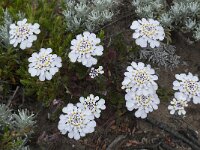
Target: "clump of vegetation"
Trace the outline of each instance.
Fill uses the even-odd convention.
[[[0,145],[0,149],[5,150],[24,150],[28,149],[28,146],[26,145],[29,139],[33,132],[34,127],[36,123],[34,114],[29,112],[27,109],[18,110],[18,114],[14,113],[11,112],[13,111],[6,106],[7,105],[1,104],[0,105],[0,133],[1,131],[0,138],[1,143]]]
[[[100,1],[96,0],[91,3],[84,1],[77,1],[79,2],[72,1],[58,2],[54,0],[50,2],[41,0],[32,2],[27,0],[19,0],[12,3],[8,2],[1,2],[2,12],[1,10],[2,17],[0,22],[1,42],[2,47],[0,47],[0,76],[1,80],[6,82],[14,88],[18,86],[24,90],[25,97],[31,97],[40,101],[46,106],[49,106],[52,101],[57,98],[68,101],[75,96],[86,95],[90,93],[89,86],[87,91],[84,90],[87,83],[91,81],[85,81],[89,76],[88,70],[83,66],[70,63],[68,56],[70,45],[71,47],[71,40],[75,38],[76,34],[81,32],[91,26],[93,30],[99,30],[99,27],[112,19],[116,7],[118,3],[117,1],[108,1],[110,0]],[[55,75],[52,80],[43,82],[39,81],[37,77],[32,77],[28,71],[28,59],[34,52],[38,52],[42,48],[51,48],[53,53],[62,58],[62,68]],[[20,20],[23,20],[25,17],[29,23],[38,23],[40,26],[41,33],[37,35],[37,41],[34,41],[32,47],[24,50],[22,50],[18,47],[15,48],[9,44],[9,28],[10,24],[15,23]],[[84,13],[79,13],[79,15],[83,15],[81,25],[73,28],[76,33],[71,31],[69,23],[74,19],[66,18],[67,9],[76,9],[70,11],[83,11],[88,10]],[[100,31],[97,35],[102,41],[104,37],[104,31]],[[99,82],[101,87],[105,87],[105,82]],[[5,92],[5,85],[2,85],[5,93],[9,94],[9,91]],[[72,4],[77,7],[72,8]],[[86,8],[82,10],[82,9],[86,4]],[[99,18],[95,21],[95,16]],[[96,85],[91,85],[91,87],[96,87]],[[83,86],[80,86],[80,81],[81,83]],[[102,9],[106,7],[108,9]],[[99,80],[105,80],[104,78]],[[101,16],[96,16],[97,14]]]
[[[9,27],[11,23],[12,25],[12,19],[7,9],[5,10],[3,10],[3,16],[5,16],[1,19],[3,19],[3,23],[0,27],[0,35],[1,39],[4,44],[9,45]]]
[[[118,0],[90,0],[86,1],[80,0],[77,1],[73,0],[65,0],[65,5],[66,9],[63,12],[63,14],[67,23],[67,30],[74,31],[78,30],[79,29],[86,29],[89,31],[93,31],[97,29],[104,24],[112,20],[112,18],[116,12],[116,7],[119,2]]]
[[[163,0],[146,0],[142,1],[138,0],[133,0],[132,3],[135,9],[135,11],[138,17],[143,18],[150,18],[157,19],[162,25],[164,27],[166,36],[167,44],[171,43],[171,37],[170,33],[172,30],[184,33],[191,33],[193,34],[192,39],[198,41],[200,38],[199,21],[200,7],[200,3],[199,1],[191,0],[174,0],[171,4],[167,3],[167,1]],[[146,50],[149,48],[142,50],[141,51],[141,58],[144,58],[148,60],[158,63],[159,66],[163,66],[166,68],[172,69],[178,65],[180,61],[178,56],[174,55],[176,50],[173,46],[167,45],[166,46],[162,44],[158,49]]]
[[[0,56],[1,60],[0,71],[0,77],[2,81],[5,81],[14,86],[19,86],[23,88],[25,92],[25,96],[31,96],[44,102],[44,104],[48,105],[50,101],[51,101],[59,95],[63,95],[65,92],[65,88],[64,88],[68,81],[68,76],[64,75],[67,71],[65,65],[61,73],[57,73],[54,79],[50,81],[46,82],[41,82],[36,78],[31,77],[28,71],[28,59],[32,53],[37,52],[42,48],[46,48],[50,47],[54,50],[52,52],[63,58],[62,59],[64,64],[67,64],[68,60],[66,56],[67,50],[68,47],[73,35],[63,30],[65,27],[63,16],[58,13],[60,5],[56,0],[49,2],[45,2],[42,0],[36,2],[24,1],[16,1],[12,3],[1,2],[1,6],[3,7],[2,16],[0,24],[1,39]],[[25,50],[20,50],[19,47],[14,48],[13,46],[9,44],[9,27],[11,23],[14,23],[27,17],[28,22],[35,22],[39,23],[42,31],[39,35],[36,42],[35,40],[32,47]],[[8,8],[4,7],[4,5],[8,5]]]
[[[137,0],[133,0],[132,3],[132,4],[135,8],[136,9],[135,11],[138,16],[142,18],[154,18],[158,16],[160,12],[164,9],[166,5],[166,1],[164,0],[142,0],[144,1]]]
[[[180,63],[180,56],[179,56],[175,54],[176,50],[174,46],[161,43],[160,47],[154,48],[146,47],[148,48],[141,49],[140,54],[140,58],[143,59],[147,59],[147,60],[152,62],[158,65],[159,66],[163,66],[167,69],[171,69],[171,70],[177,67]]]
[[[200,10],[200,2],[195,0],[174,0],[170,5],[164,0],[146,0],[142,1],[138,0],[133,0],[132,5],[136,8],[136,12],[139,17],[151,18],[158,19],[161,23],[166,29],[182,31],[184,33],[192,32],[195,40],[199,40],[199,34],[200,36],[199,27],[200,21],[199,23],[200,16],[199,18]]]

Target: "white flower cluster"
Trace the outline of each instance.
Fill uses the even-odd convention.
[[[77,62],[75,61],[81,62],[84,66],[89,67],[90,67],[93,65],[97,64],[97,59],[92,56],[100,56],[104,53],[103,52],[104,49],[102,45],[99,45],[101,41],[99,40],[101,39],[97,38],[95,34],[85,31],[87,32],[83,32],[83,36],[82,34],[77,35],[76,38],[71,41],[71,45],[73,45],[70,47],[71,51],[68,55],[70,59],[71,62]]]
[[[81,108],[89,109],[96,118],[99,118],[100,116],[101,110],[105,110],[106,106],[105,105],[105,100],[101,98],[100,100],[99,96],[95,96],[92,94],[91,94],[88,96],[86,97],[88,98],[80,97],[79,101],[81,102],[76,105],[79,106]]]
[[[158,105],[160,101],[155,91],[159,88],[158,87],[157,83],[155,81],[159,78],[155,74],[154,68],[153,70],[150,65],[145,66],[145,64],[141,62],[138,63],[132,62],[130,67],[129,65],[127,68],[127,72],[124,73],[125,77],[122,83],[122,89],[125,89],[127,93],[126,92],[125,98],[126,102],[126,106],[129,111],[133,111],[131,110],[136,109],[138,110],[134,113],[136,117],[146,118],[148,113],[153,111],[154,110],[158,109]]]
[[[104,72],[103,67],[101,66],[99,66],[96,70],[93,66],[91,69],[89,74],[91,78],[95,78],[96,77],[100,74],[103,74]]]
[[[168,107],[169,111],[170,109],[170,114],[175,114],[177,111],[178,115],[184,115],[186,114],[185,107],[189,106],[188,105],[187,96],[184,94],[180,92],[176,92],[174,95],[175,99],[174,97],[172,101],[171,101],[169,106]]]
[[[126,104],[127,109],[130,111],[134,110],[132,109],[137,109],[136,113],[135,111],[135,115],[138,119],[139,118],[141,117],[142,119],[146,118],[148,113],[153,112],[151,111],[156,110],[158,109],[158,105],[160,102],[160,101],[156,93],[154,93],[146,95],[143,94],[139,95],[134,92],[130,91],[132,92],[128,92],[125,96]]]
[[[33,41],[35,41],[37,40],[37,36],[34,34],[39,34],[40,32],[40,28],[39,30],[40,25],[37,23],[36,22],[33,26],[31,23],[27,23],[27,19],[23,19],[22,21],[18,21],[16,26],[16,24],[11,24],[10,27],[10,32],[9,30],[10,38],[10,44],[11,44],[15,47],[19,44],[20,44],[20,48],[24,50],[24,49],[29,48],[32,46]]]
[[[151,48],[159,47],[160,45],[160,41],[164,40],[165,35],[163,27],[162,27],[158,21],[151,19],[146,20],[148,19],[143,18],[142,20],[134,21],[133,22],[130,28],[136,31],[133,34],[133,38],[136,39],[136,44],[142,47],[146,47],[148,46],[147,43],[149,43]]]
[[[62,61],[60,56],[59,58],[56,54],[50,54],[52,53],[52,49],[50,48],[46,48],[48,49],[41,48],[39,53],[34,53],[31,55],[33,56],[28,59],[29,63],[30,62],[29,66],[29,70],[28,71],[31,75],[32,77],[37,76],[39,76],[39,80],[42,81],[46,80],[44,79],[51,80],[53,75],[55,75],[55,73],[59,71],[57,70],[62,66],[61,61]]]
[[[178,115],[185,115],[186,113],[187,112],[183,109],[188,106],[188,102],[193,101],[194,104],[200,104],[200,85],[199,78],[196,76],[192,75],[192,73],[188,73],[188,75],[183,73],[181,74],[176,74],[175,76],[177,80],[176,79],[173,83],[173,89],[179,91],[174,94],[174,98],[175,97],[170,103],[172,104],[167,108],[169,109],[171,114],[173,114],[176,112],[178,112]]]
[[[186,95],[187,96],[187,100],[190,101],[192,100],[194,104],[196,104],[200,103],[200,85],[199,78],[196,76],[192,75],[192,73],[188,73],[188,75],[181,73],[183,74],[176,74],[175,76],[177,80],[176,79],[173,83],[173,89],[176,90],[177,90],[182,93]]]
[[[100,116],[101,110],[103,110],[106,108],[104,99],[101,99],[97,96],[92,95],[94,94],[90,94],[87,98],[81,97],[79,98],[80,102],[75,105],[71,104],[68,104],[66,108],[65,106],[62,110],[65,114],[61,114],[60,116],[60,120],[58,124],[58,128],[62,134],[67,134],[68,132],[68,137],[71,138],[75,138],[73,139],[78,140],[81,138],[79,137],[84,137],[87,133],[91,133],[94,132],[96,124],[95,120],[93,119],[101,117]]]
[[[70,103],[67,106],[62,109],[63,113],[66,113],[60,115],[60,120],[58,124],[58,128],[62,134],[64,134],[68,133],[68,137],[71,138],[78,140],[81,138],[79,137],[84,137],[87,133],[91,133],[94,132],[94,129],[96,125],[96,122],[94,121],[94,117],[89,110],[83,109]]]
[[[44,79],[51,80],[53,75],[58,72],[58,70],[62,65],[61,61],[62,63],[61,57],[59,57],[55,54],[50,54],[52,53],[52,49],[50,48],[46,48],[48,49],[41,48],[39,53],[33,53],[31,57],[27,60],[30,62],[28,72],[30,73],[32,77],[37,76],[39,76],[39,80],[42,81],[46,80]],[[39,34],[40,32],[40,28],[39,30],[40,25],[37,23],[36,22],[33,26],[31,23],[27,23],[27,19],[23,19],[22,21],[18,21],[17,24],[11,24],[9,33],[10,35],[9,40],[10,38],[10,44],[13,44],[14,48],[15,47],[19,44],[20,44],[20,48],[23,49],[30,48],[32,45],[33,41],[35,41],[37,40],[37,36],[34,34]]]

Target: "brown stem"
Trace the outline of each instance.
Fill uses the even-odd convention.
[[[158,121],[151,117],[149,117],[145,120],[148,120],[146,121],[150,123],[155,126],[156,126],[161,129],[169,133],[178,139],[182,140],[184,142],[190,146],[193,150],[200,150],[200,147],[199,146],[195,144],[196,143],[186,138],[179,133],[177,131],[170,127],[166,124]]]

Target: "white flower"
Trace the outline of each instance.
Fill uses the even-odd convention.
[[[93,67],[92,67],[89,74],[91,78],[94,78],[98,76],[98,74],[95,68]]]
[[[133,62],[130,64],[132,65],[127,67],[127,72],[124,73],[125,77],[122,83],[122,89],[126,89],[126,92],[133,91],[137,93],[138,94],[142,94],[146,95],[150,94],[155,93],[158,87],[158,86],[155,82],[155,80],[158,80],[158,78],[155,74],[154,68],[153,70],[150,65],[145,66],[144,63],[140,62],[138,64],[134,62]]]
[[[96,125],[96,122],[94,121],[94,117],[89,110],[83,109],[76,106],[70,103],[67,106],[62,109],[63,113],[66,113],[60,115],[60,120],[58,124],[58,128],[62,134],[67,134],[68,132],[68,137],[71,138],[75,138],[73,139],[78,140],[81,138],[79,137],[84,137],[87,133],[91,133],[94,132],[94,129]]]
[[[101,99],[97,96],[92,95],[94,94],[90,94],[87,98],[81,97],[80,97],[79,101],[80,99],[80,103],[77,104],[77,106],[79,106],[81,108],[85,109],[89,109],[96,118],[99,118],[100,116],[101,110],[105,110],[106,108],[105,104],[105,100],[101,98]]]
[[[96,69],[99,74],[103,74],[104,73],[103,66],[100,66]]]
[[[121,88],[127,92],[130,92],[132,87],[131,85],[131,81],[128,83],[124,83],[123,81],[122,86]],[[124,85],[123,86],[123,84],[124,84]]]
[[[71,51],[68,55],[70,59],[71,62],[77,62],[75,61],[81,62],[84,66],[89,67],[90,67],[93,65],[97,64],[97,59],[92,56],[101,56],[103,53],[103,46],[98,44],[100,44],[100,39],[96,37],[96,36],[94,33],[84,32],[82,36],[82,34],[77,35],[76,38],[71,41],[71,45],[73,45],[70,47]]]
[[[20,48],[24,50],[24,49],[29,48],[32,46],[32,42],[37,40],[37,36],[34,34],[39,34],[40,32],[40,28],[39,30],[40,25],[37,23],[36,22],[33,26],[31,23],[27,23],[27,19],[23,19],[22,21],[18,21],[16,26],[16,24],[11,24],[10,27],[10,32],[9,30],[10,38],[10,44],[11,44],[15,47],[19,44],[20,44]]]
[[[100,67],[96,69],[93,67],[92,67],[89,74],[91,78],[95,78],[96,77],[100,74],[103,74],[104,72],[103,67],[102,66],[98,66]]]
[[[128,92],[125,96],[126,104],[127,109],[130,111],[134,110],[132,109],[137,109],[136,113],[135,111],[135,115],[138,119],[139,117],[143,118],[146,118],[148,113],[158,109],[158,105],[160,102],[159,98],[158,98],[157,94],[139,95],[138,95],[134,92],[130,91],[132,92]]]
[[[173,83],[173,89],[176,90],[177,90],[188,96],[187,100],[189,100],[187,101],[193,100],[193,103],[196,104],[200,103],[200,85],[199,78],[197,76],[193,76],[192,73],[188,73],[188,75],[187,75],[183,73],[181,74],[176,74],[175,76],[177,80],[176,79]]]
[[[187,96],[185,94],[178,92],[176,92],[173,99],[170,103],[171,105],[168,106],[169,111],[170,109],[170,114],[175,114],[173,113],[178,112],[178,115],[184,115],[186,114],[185,107],[189,106],[188,105]]]
[[[33,56],[28,59],[29,63],[30,62],[29,66],[29,70],[28,71],[31,75],[32,77],[37,76],[39,76],[39,80],[42,81],[46,80],[44,79],[51,80],[53,75],[55,75],[55,73],[59,71],[57,70],[62,66],[61,61],[62,61],[60,56],[59,58],[56,54],[51,54],[52,50],[51,48],[46,48],[48,49],[41,48],[39,53],[34,53],[31,55]]]
[[[165,35],[163,27],[162,27],[158,21],[151,19],[146,20],[144,17],[142,20],[134,21],[133,22],[130,28],[136,31],[133,34],[133,38],[136,39],[136,44],[141,46],[142,47],[147,47],[147,43],[149,43],[151,48],[159,47],[160,45],[160,41],[164,40]]]

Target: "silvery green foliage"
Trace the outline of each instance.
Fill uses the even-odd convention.
[[[179,30],[185,33],[190,32],[192,32],[195,39],[199,41],[199,36],[200,34],[198,28],[199,30],[200,16],[200,1],[198,0],[173,0],[172,4],[170,7],[167,5],[165,0],[142,0],[144,1],[137,0],[133,0],[133,3],[132,3],[136,10],[137,15],[142,18],[142,17],[147,18],[153,18],[159,20],[164,27],[167,28]]]
[[[181,30],[181,31],[186,33],[188,32],[192,32],[195,39],[195,40],[199,40],[199,37],[200,33],[198,29],[198,25],[200,22],[200,1],[192,0],[174,0],[173,3],[173,4],[170,9],[166,12],[172,19],[172,21],[167,24],[166,27],[169,27],[173,29],[173,28]],[[164,20],[161,16],[160,22],[161,20],[161,23],[164,23]]]
[[[33,132],[32,128],[35,124],[36,122],[34,120],[35,117],[34,114],[31,113],[30,115],[30,113],[26,108],[25,110],[21,109],[23,110],[18,110],[18,116],[17,114],[13,114],[14,124],[17,128],[17,129],[22,130],[20,131],[27,130],[28,128],[30,134],[31,133]]]
[[[12,121],[12,114],[10,109],[4,104],[0,104],[0,128],[4,128],[2,127],[6,125],[11,125]]]
[[[189,18],[185,20],[185,23],[186,29],[191,30],[195,28],[196,24],[196,20],[195,19],[193,20],[190,18]]]
[[[165,9],[165,0],[133,0],[132,3],[132,4],[135,8],[137,10],[135,10],[139,17],[140,16],[142,18],[153,18],[159,14],[161,10],[162,11],[164,7]]]
[[[169,12],[173,17],[175,21],[176,22],[180,22],[182,18],[183,20],[184,18],[184,20],[190,17],[196,17],[197,13],[199,13],[200,9],[198,8],[200,5],[200,3],[198,1],[194,0],[174,0],[173,5],[172,5],[170,10]]]
[[[102,25],[111,20],[114,14],[114,9],[116,5],[118,0],[76,0],[65,0],[66,9],[63,12],[63,14],[67,23],[67,29],[73,31],[75,31],[81,28],[83,29],[87,29],[89,31],[94,31],[94,30],[99,28]]]
[[[169,13],[165,12],[166,13],[162,13],[160,16],[159,20],[164,27],[170,27],[171,29],[171,24],[173,23],[173,19],[171,15]]]
[[[158,66],[162,66],[166,68],[171,69],[171,70],[178,66],[178,65],[180,62],[180,56],[178,56],[175,54],[176,50],[174,46],[161,43],[160,47],[156,48],[152,48],[148,47],[141,50],[140,53],[140,58],[143,59],[149,59],[147,60],[157,64]]]
[[[173,18],[173,22],[177,25],[183,25],[180,27],[189,27],[189,29],[193,29],[194,28],[196,24],[196,20],[198,20],[198,14],[200,14],[200,1],[192,0],[174,0],[173,3],[173,4],[168,12],[171,16]]]
[[[19,20],[24,20],[22,19],[26,18],[24,13],[19,11],[17,15]]]
[[[12,25],[12,19],[7,9],[5,10],[3,10],[3,15],[4,13],[3,18],[3,23],[4,24],[0,25],[0,41],[7,45],[9,45],[9,27],[11,23]]]
[[[21,149],[19,150],[30,150],[29,146],[25,146],[21,147]]]
[[[11,23],[12,25],[13,21],[13,20],[10,14],[6,8],[4,11],[3,9],[3,14],[5,14],[1,17],[3,17],[3,23],[4,24],[0,25],[0,42],[2,42],[6,45],[9,45],[9,28]],[[23,19],[25,16],[25,14],[20,12],[17,14],[17,15],[19,19]]]
[[[200,24],[198,24],[195,29],[194,32],[194,37],[196,40],[200,40]]]
[[[32,128],[34,127],[32,126],[34,126],[36,122],[34,121],[35,117],[34,114],[31,113],[31,115],[27,109],[18,110],[18,114],[12,114],[11,110],[4,104],[0,104],[0,125],[5,126],[3,125],[11,127],[12,129],[14,128],[22,130],[26,129],[27,127]]]
[[[18,136],[16,139],[14,137],[12,143],[15,143],[21,141],[19,147],[16,147],[15,150],[29,150],[29,146],[25,146],[28,140],[29,136],[33,133],[33,129],[36,123],[34,114],[29,112],[27,109],[18,110],[18,114],[14,113],[4,104],[0,104],[0,130],[2,133],[3,135],[3,132],[7,132],[8,129],[9,134],[11,132],[13,132],[19,135]],[[6,130],[4,130],[5,128]]]

